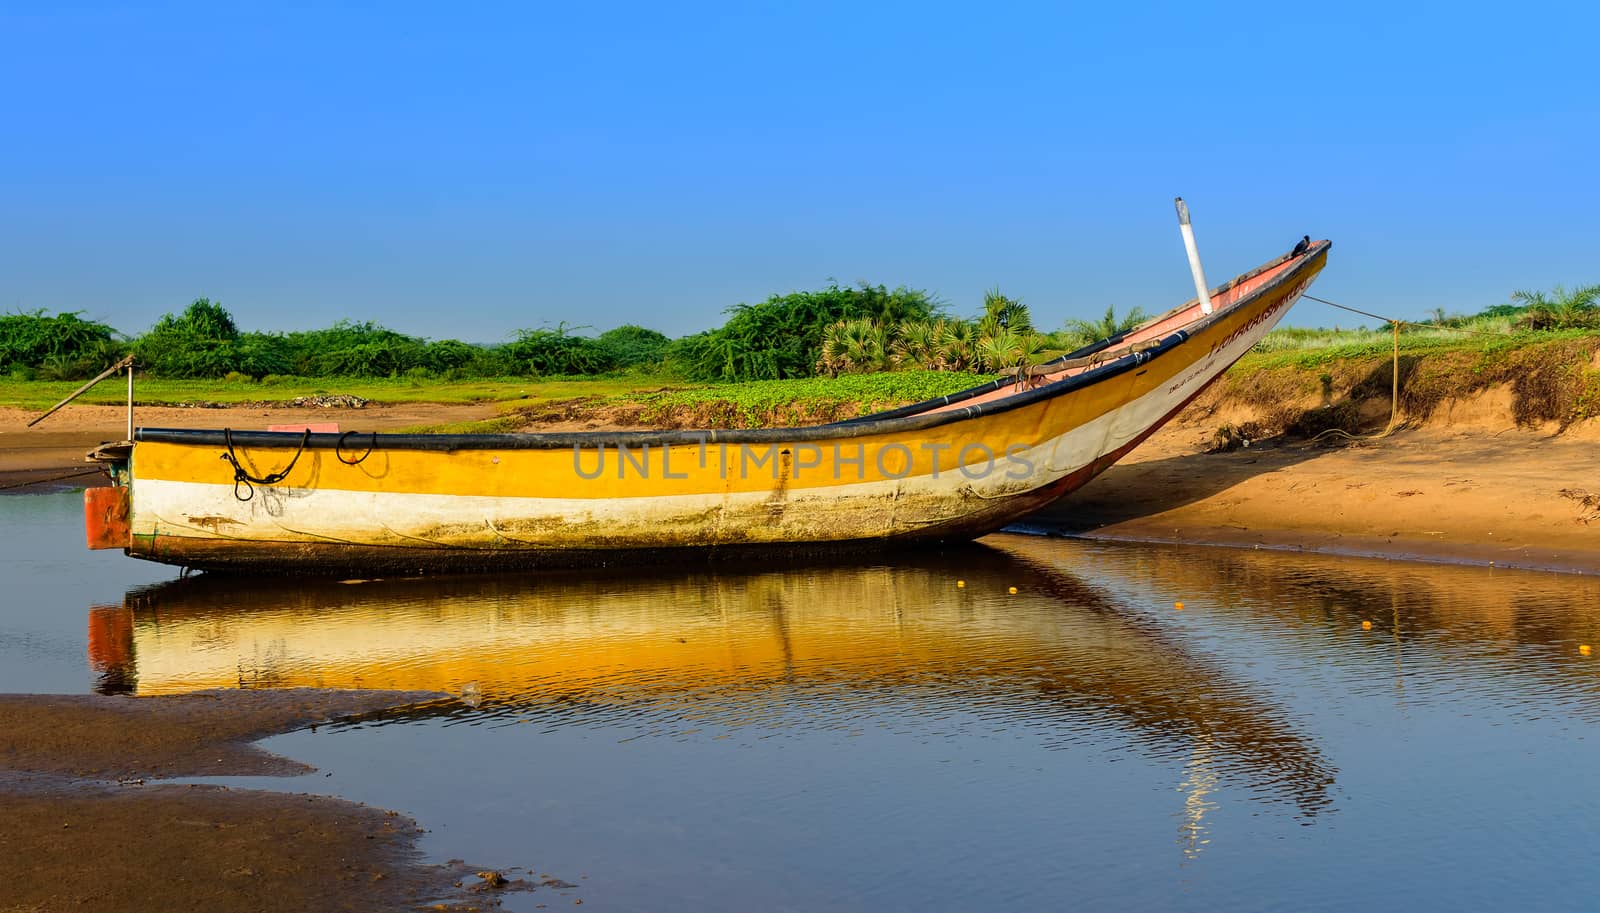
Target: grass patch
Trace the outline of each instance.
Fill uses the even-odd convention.
[[[643,389],[658,389],[670,381],[654,375],[623,374],[614,376],[566,378],[497,378],[454,380],[406,378],[314,378],[270,376],[257,382],[240,376],[233,379],[169,379],[135,376],[135,404],[146,405],[201,402],[231,404],[287,401],[303,395],[350,394],[378,403],[469,403],[555,400],[586,396],[607,396]],[[42,411],[69,395],[82,382],[26,380],[0,376],[0,404]],[[106,380],[74,402],[118,406],[126,402],[126,380],[115,376]]]
[[[1410,421],[1426,421],[1446,401],[1468,399],[1491,388],[1505,387],[1512,393],[1512,421],[1527,428],[1553,422],[1561,428],[1600,415],[1600,335],[1591,330],[1528,331],[1497,336],[1471,336],[1431,329],[1402,331],[1398,358],[1401,418]],[[1307,344],[1303,349],[1263,343],[1236,364],[1215,388],[1211,403],[1245,405],[1256,411],[1265,427],[1298,435],[1336,427],[1351,432],[1380,413],[1386,421],[1395,372],[1392,337],[1388,331],[1287,331],[1269,333],[1268,342],[1280,332]]]
[[[517,431],[523,421],[518,415],[510,414],[481,420],[434,424],[425,424],[405,427],[391,433],[434,434],[490,434],[509,433]]]
[[[699,386],[593,397],[520,410],[526,421],[535,424],[563,421],[590,421],[661,428],[734,428],[789,427],[838,421],[963,390],[991,379],[987,376],[957,372],[907,371]]]

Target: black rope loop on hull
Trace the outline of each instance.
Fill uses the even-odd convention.
[[[305,448],[311,435],[309,427],[305,430],[297,450],[287,465],[280,471],[261,476],[254,476],[244,468],[236,455],[230,427],[223,430],[227,452],[218,457],[228,463],[234,468],[234,495],[237,500],[243,502],[251,500],[255,492],[254,485],[274,485],[286,478],[292,471]],[[241,495],[241,485],[244,493]]]
[[[335,455],[344,465],[355,466],[365,461],[373,450],[376,444],[377,432],[370,432],[369,442],[364,452],[358,457],[348,460],[343,453],[345,441],[353,435],[360,433],[355,431],[348,431],[341,435],[335,446]]]

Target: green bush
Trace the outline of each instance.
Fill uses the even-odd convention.
[[[305,376],[349,376],[372,377],[393,376],[426,364],[426,344],[422,339],[397,332],[370,321],[360,322],[342,320],[329,327],[316,330],[291,332],[285,336],[293,373]]]
[[[232,362],[232,369],[255,379],[270,375],[290,373],[294,367],[291,347],[281,334],[250,332],[241,334],[226,347],[222,354],[223,359]]]
[[[134,344],[143,369],[158,376],[177,378],[217,378],[236,373],[258,379],[280,376],[323,377],[431,377],[498,376],[514,372],[511,360],[500,351],[455,340],[429,341],[389,329],[373,322],[341,321],[324,329],[279,333],[239,332],[229,312],[207,299],[198,299],[181,315],[168,314]]]
[[[898,370],[1002,372],[1041,361],[1047,337],[1034,331],[1029,307],[1018,300],[1008,298],[995,289],[985,294],[984,312],[972,322],[948,317],[935,320],[915,319],[885,325],[874,320],[858,319],[840,321],[825,328],[817,370],[830,376]]]
[[[1119,335],[1136,328],[1149,319],[1141,308],[1133,308],[1120,318],[1116,316],[1115,305],[1108,305],[1105,314],[1097,320],[1069,319],[1061,331],[1050,335],[1046,342],[1053,348],[1076,350],[1083,346]]]
[[[886,326],[914,320],[927,320],[939,315],[942,307],[923,291],[865,285],[846,289],[835,284],[818,291],[775,296],[757,305],[739,304],[729,310],[730,319],[720,328],[674,341],[665,353],[668,365],[688,378],[701,381],[741,381],[814,377],[826,328],[840,321],[865,318]]]
[[[568,334],[565,325],[560,325],[555,329],[526,329],[518,331],[516,338],[501,349],[517,372],[538,375],[585,375],[602,373],[618,368],[618,361],[612,350],[593,338]]]
[[[671,339],[657,331],[631,324],[621,326],[600,334],[596,341],[610,351],[617,366],[626,368],[660,364],[663,360]]]
[[[376,377],[398,376],[418,367],[425,367],[426,346],[418,340],[401,337],[397,338],[381,338],[314,353],[306,353],[296,362],[300,373],[306,376],[329,377],[333,376]]]
[[[115,331],[107,325],[82,319],[81,312],[65,312],[47,317],[42,309],[31,312],[0,315],[0,370],[14,375],[21,371],[37,377],[42,371],[60,379],[70,379],[94,374],[107,367],[125,354],[125,346],[117,340]]]
[[[235,345],[239,334],[231,315],[219,304],[199,297],[181,315],[165,314],[152,329],[136,340],[134,350],[136,360],[145,371],[162,376],[179,378],[222,377],[230,371],[243,370],[238,366],[239,354]]]
[[[452,339],[428,343],[423,354],[423,363],[429,369],[439,375],[444,375],[463,369],[481,359],[484,354],[484,348]]]

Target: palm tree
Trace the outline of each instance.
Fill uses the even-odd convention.
[[[896,328],[889,349],[891,363],[898,368],[916,368],[926,370],[939,370],[939,341],[943,332],[943,320],[906,321]]]
[[[1033,331],[1030,311],[1020,300],[1011,299],[1001,294],[997,288],[985,293],[984,304],[984,314],[979,320],[978,332],[980,336],[991,335],[999,330],[1009,330],[1020,333]]]
[[[978,371],[999,372],[1031,363],[1042,348],[1042,339],[1035,333],[1028,307],[1020,301],[1006,296],[995,289],[985,293],[983,315],[979,318],[970,341],[970,367]]]
[[[824,333],[818,369],[832,376],[842,373],[864,373],[881,370],[888,366],[885,328],[876,321],[864,317],[839,321],[829,326]]]
[[[1035,363],[1042,348],[1042,339],[1030,330],[1019,331],[1003,328],[977,338],[974,367],[979,370],[994,373],[1006,372]]]
[[[1074,338],[1079,346],[1110,338],[1135,328],[1148,319],[1142,309],[1135,307],[1120,319],[1116,317],[1114,305],[1108,305],[1105,315],[1097,321],[1088,321],[1080,319],[1070,319],[1066,322],[1063,332]]]
[[[1591,325],[1596,319],[1597,302],[1600,302],[1600,285],[1581,286],[1569,291],[1558,283],[1547,296],[1543,291],[1518,290],[1511,293],[1511,300],[1521,302],[1524,314],[1518,322],[1533,330],[1581,327]]]
[[[965,371],[975,367],[975,347],[977,339],[976,328],[968,322],[958,319],[943,322],[938,331],[935,362],[938,369],[948,371]]]

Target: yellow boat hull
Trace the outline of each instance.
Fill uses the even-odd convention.
[[[128,464],[127,553],[135,557],[201,568],[368,574],[597,564],[609,561],[674,560],[688,549],[727,555],[849,550],[917,541],[967,539],[1001,528],[1089,481],[1162,425],[1260,339],[1304,291],[1325,263],[1328,243],[1320,242],[1302,256],[1280,258],[1217,289],[1217,312],[1205,316],[1194,301],[1166,314],[1097,356],[1049,367],[1036,384],[1000,381],[920,407],[823,427],[735,431],[488,435],[346,435],[140,429]]]

